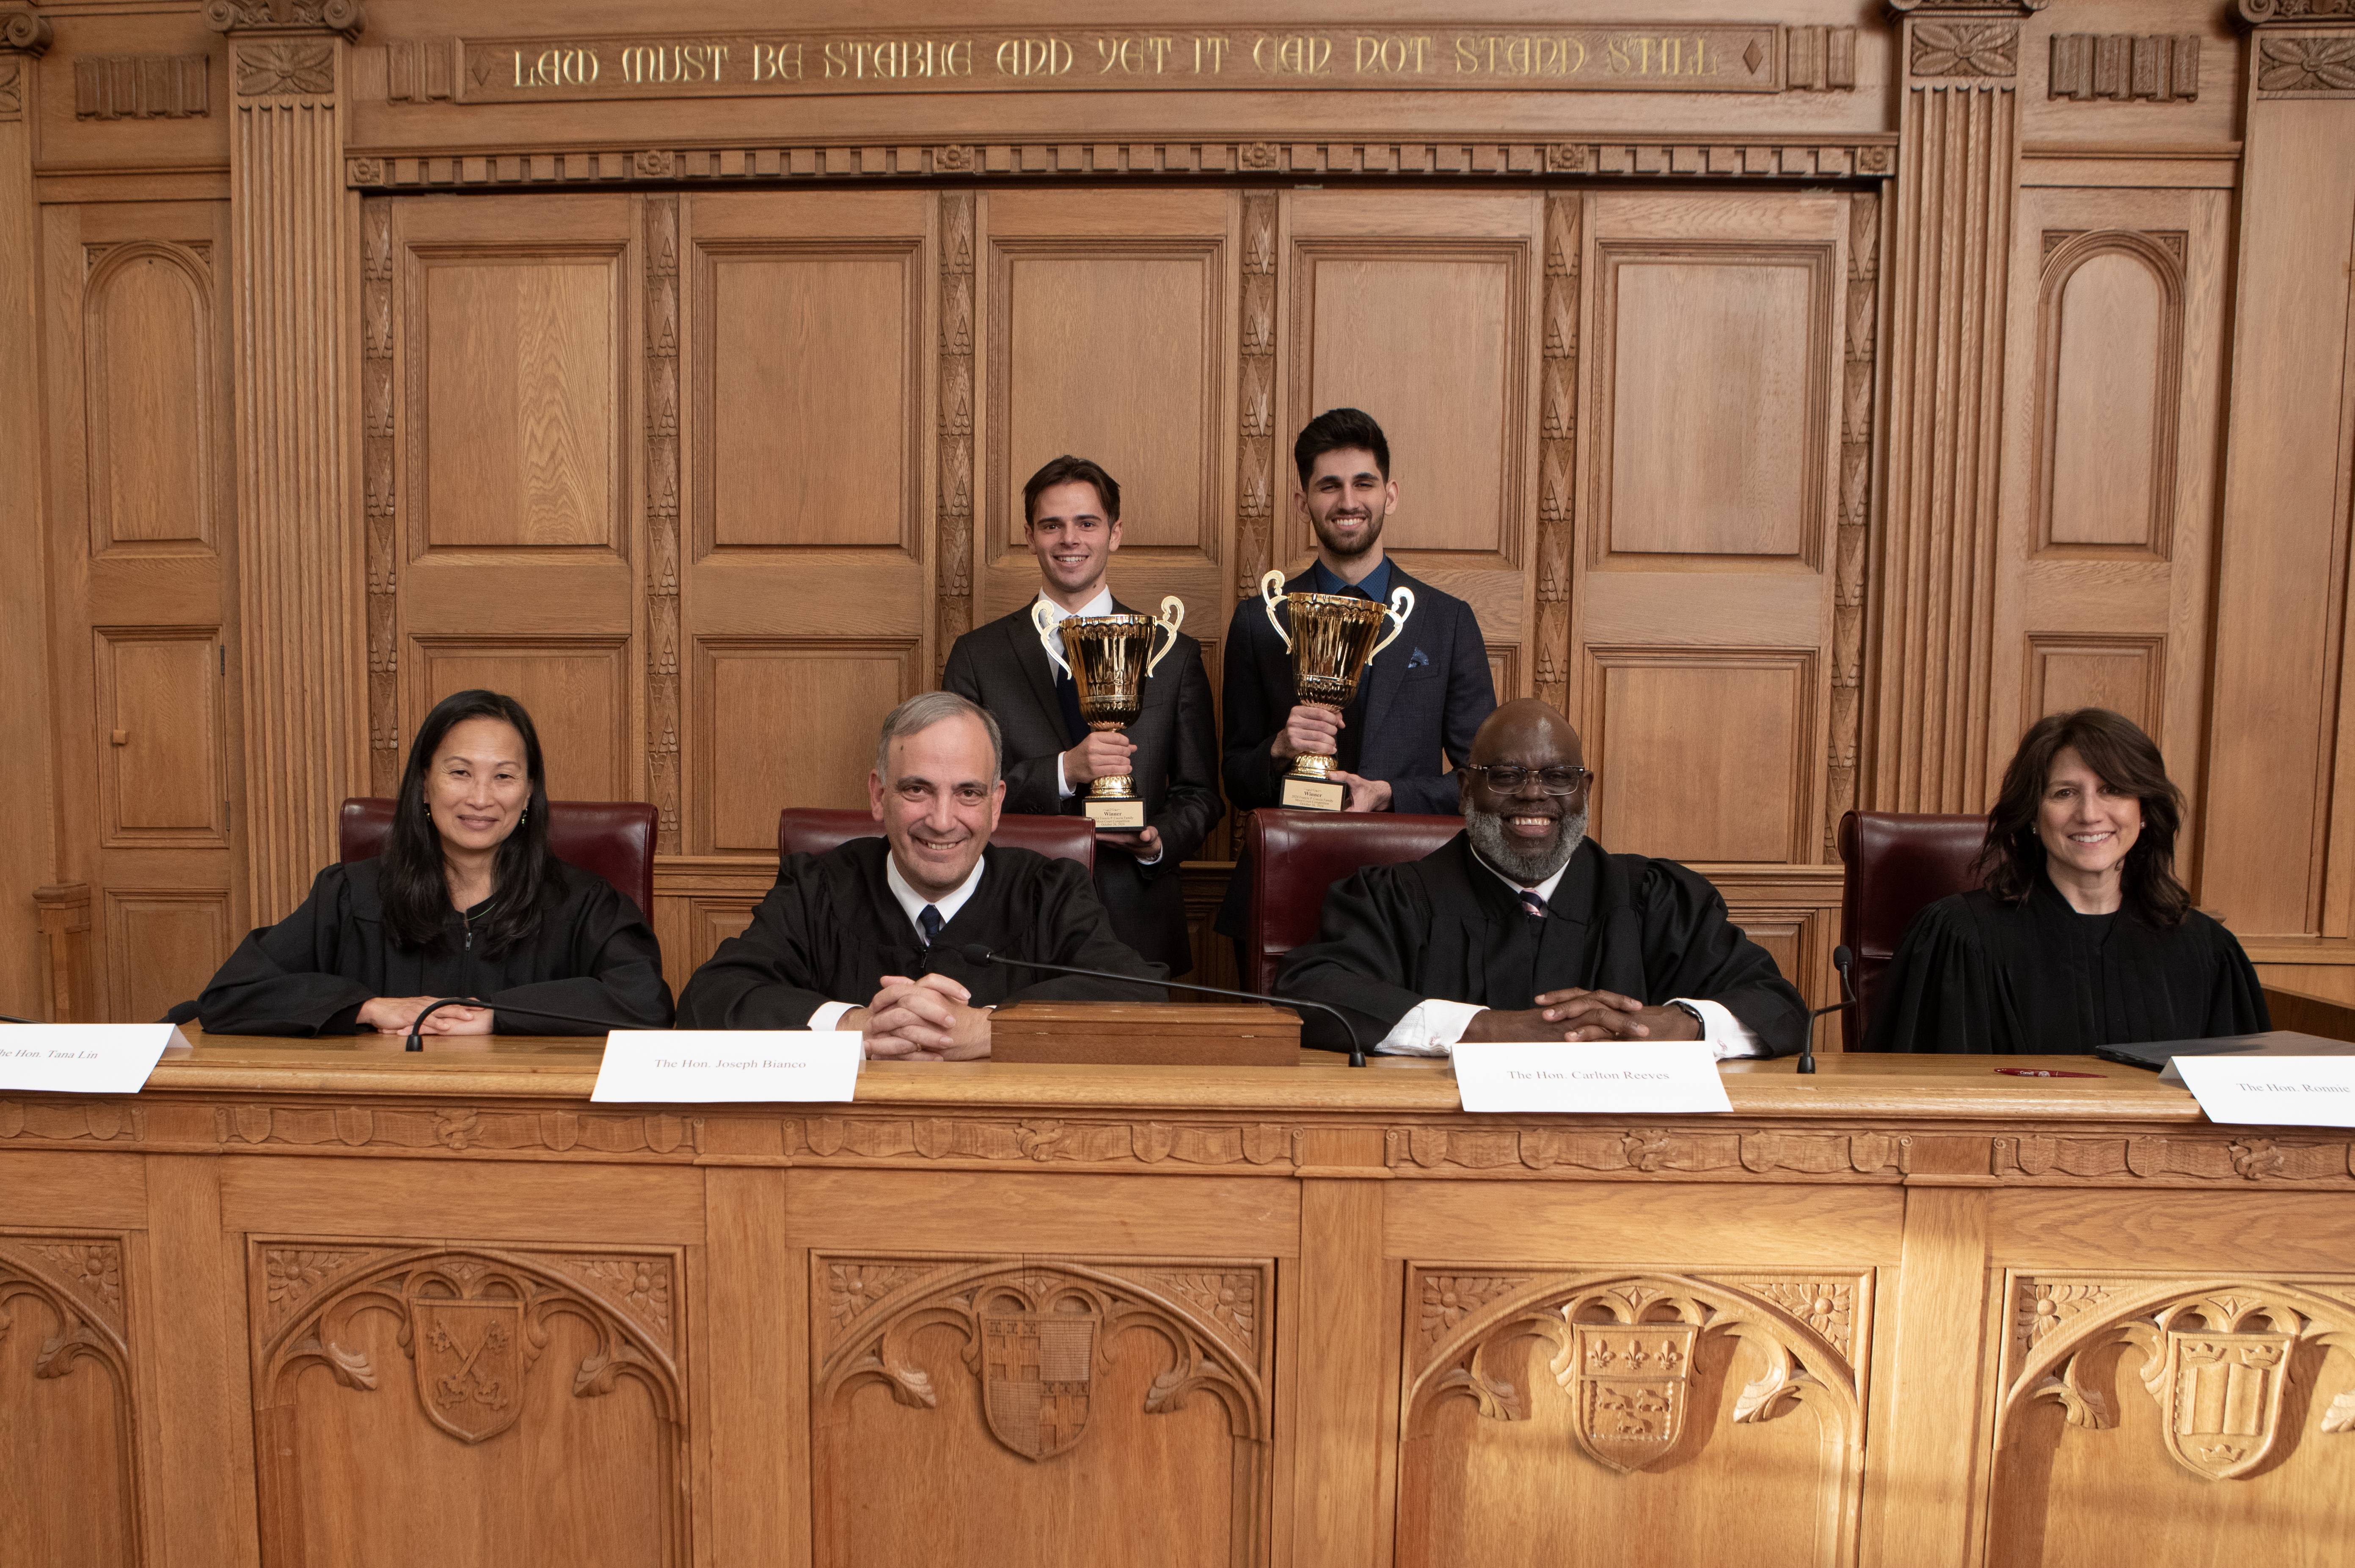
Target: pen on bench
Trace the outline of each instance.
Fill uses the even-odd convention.
[[[1991,1071],[1999,1074],[2027,1077],[2053,1078],[2103,1078],[2109,1075],[2102,1073],[2036,1069],[2014,1068],[1998,1068]]]

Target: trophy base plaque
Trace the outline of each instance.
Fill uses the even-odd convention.
[[[1282,784],[1281,803],[1287,807],[1328,811],[1341,811],[1346,804],[1346,786],[1338,783],[1287,776]]]
[[[1141,799],[1089,799],[1085,805],[1085,812],[1100,831],[1141,831],[1146,827],[1145,805]]]

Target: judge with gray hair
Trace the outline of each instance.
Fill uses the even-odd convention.
[[[1587,836],[1590,774],[1577,731],[1548,703],[1528,699],[1499,707],[1476,731],[1468,764],[1455,773],[1466,830],[1419,862],[1367,868],[1338,883],[1327,897],[1317,941],[1293,951],[1279,972],[1276,992],[1337,1007],[1383,1051],[1445,1056],[1459,1040],[1706,1040],[1719,1058],[1796,1052],[1805,1038],[1806,1005],[1766,952],[1732,923],[1724,901],[1705,878],[1673,861],[1605,852]],[[1309,1043],[1339,1046],[1338,1029],[1311,1012],[1304,1023]]]
[[[689,980],[679,999],[681,1029],[837,1029],[861,1031],[869,1057],[905,1060],[971,1059],[990,1054],[989,1013],[994,1007],[1028,998],[1164,1001],[1166,970],[1116,940],[1087,871],[1076,863],[989,843],[1005,799],[1000,734],[989,713],[954,693],[933,691],[908,699],[883,720],[869,784],[870,810],[884,837],[851,839],[823,854],[789,855],[743,934],[726,940]],[[973,965],[961,954],[967,944],[982,944],[1004,959],[1032,959],[1135,976],[1133,983],[1042,974],[1004,963]]]

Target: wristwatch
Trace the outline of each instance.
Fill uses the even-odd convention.
[[[1697,1038],[1705,1039],[1707,1035],[1707,1021],[1695,1007],[1682,1000],[1672,1000],[1665,1005],[1669,1008],[1683,1012],[1693,1019],[1697,1029]]]

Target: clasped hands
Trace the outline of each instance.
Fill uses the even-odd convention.
[[[1277,733],[1271,744],[1272,754],[1281,761],[1305,754],[1330,756],[1337,754],[1339,733],[1346,720],[1337,709],[1302,703],[1290,710],[1284,729]],[[1388,781],[1369,778],[1337,768],[1328,769],[1327,776],[1346,785],[1345,812],[1389,811],[1392,805],[1392,787]]]
[[[906,1061],[972,1060],[990,1054],[990,1008],[971,1006],[969,990],[956,980],[937,973],[915,978],[887,975],[870,1005],[847,1013],[837,1028],[859,1030],[865,1037],[865,1053],[869,1059]]]
[[[382,1034],[406,1034],[411,1029],[418,1014],[439,998],[429,996],[404,997],[376,997],[364,1004],[357,1014],[357,1022]],[[464,1006],[453,1005],[439,1008],[426,1018],[417,1032],[426,1035],[487,1034],[493,1032],[494,1008],[477,1003]]]
[[[1703,1038],[1696,1018],[1680,1008],[1647,1006],[1630,997],[1600,989],[1566,988],[1539,995],[1532,1008],[1513,1010],[1486,1009],[1473,1016],[1461,1039],[1469,1041],[1527,1041],[1560,1039],[1567,1042],[1596,1042],[1614,1040],[1685,1040]]]

